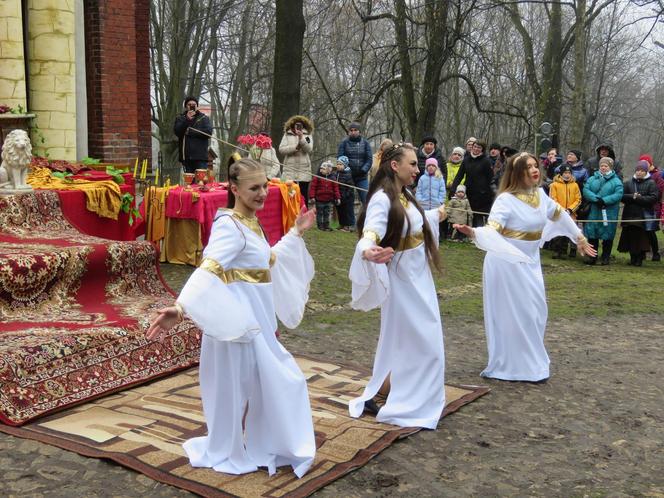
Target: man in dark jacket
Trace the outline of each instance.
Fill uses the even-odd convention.
[[[185,172],[194,173],[196,169],[207,169],[208,163],[208,155],[209,137],[206,135],[212,135],[212,127],[208,116],[198,110],[198,98],[191,96],[187,96],[184,102],[185,112],[177,116],[174,125],[174,132],[179,141],[179,161],[183,164]]]
[[[414,185],[416,185],[425,170],[425,163],[428,158],[432,158],[437,159],[438,167],[446,182],[448,174],[446,161],[442,154],[442,152],[437,146],[437,141],[435,137],[431,136],[425,136],[422,140],[420,147],[417,149],[416,153],[418,161],[418,167],[419,173]]]
[[[367,176],[372,164],[373,157],[371,147],[368,141],[361,136],[361,125],[356,122],[352,122],[349,126],[348,136],[339,144],[337,157],[346,156],[349,160],[349,166],[351,170],[354,185],[359,188],[365,190],[358,190],[358,194],[362,203],[365,204],[366,200],[368,185],[368,180]]]
[[[457,187],[465,176],[466,194],[473,211],[473,227],[479,227],[484,226],[488,214],[479,214],[475,212],[489,213],[494,199],[494,195],[491,185],[492,180],[494,176],[490,160],[485,153],[485,144],[481,141],[476,141],[473,145],[469,153],[463,160],[452,185],[451,189],[454,193]]]
[[[614,170],[616,174],[621,180],[623,179],[621,162],[616,157],[612,142],[609,140],[604,140],[595,148],[596,156],[588,159],[585,163],[585,166],[588,171],[588,177],[592,176],[594,172],[599,170],[599,160],[603,157],[610,157],[614,162]]]

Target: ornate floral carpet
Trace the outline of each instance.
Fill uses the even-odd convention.
[[[142,337],[152,311],[172,302],[173,296],[162,280],[158,270],[156,249],[149,243],[112,241],[82,234],[63,217],[57,192],[37,191],[33,193],[0,198],[0,423],[18,425],[50,412],[138,384],[196,364],[199,356],[200,332],[191,322],[184,321],[161,342],[151,342]]]
[[[216,472],[211,469],[191,467],[181,445],[188,438],[204,435],[206,431],[198,384],[198,369],[194,368],[150,384],[141,386],[52,415],[21,427],[0,426],[1,431],[17,436],[36,440],[93,457],[110,459],[160,481],[209,497],[301,497],[306,496],[344,475],[360,467],[397,440],[418,432],[419,428],[403,428],[379,423],[370,415],[355,419],[348,416],[348,400],[361,393],[370,375],[368,371],[355,367],[339,365],[296,355],[296,359],[307,379],[316,434],[317,455],[313,466],[302,479],[297,479],[288,467],[280,468],[275,476],[270,477],[265,469],[253,473],[237,476]],[[445,417],[489,391],[487,388],[474,386],[449,386],[445,387],[447,403],[444,412]],[[444,430],[444,418],[438,430]]]

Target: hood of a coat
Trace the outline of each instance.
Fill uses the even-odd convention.
[[[601,148],[607,148],[609,152],[609,157],[615,161],[615,157],[616,158],[612,143],[608,141],[604,141],[597,146],[595,150],[598,159],[600,159],[600,155],[599,152]]]
[[[296,122],[302,122],[304,127],[308,133],[312,133],[314,129],[313,122],[308,118],[304,116],[300,115],[294,115],[289,118],[284,125],[284,133],[291,129]]]

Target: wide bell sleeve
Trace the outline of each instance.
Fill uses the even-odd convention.
[[[236,295],[218,274],[231,267],[234,259],[244,247],[245,240],[239,228],[230,216],[222,216],[214,223],[208,245],[204,251],[202,267],[197,268],[190,277],[177,298],[185,313],[202,331],[206,335],[221,341],[249,342],[261,329],[250,306]]]
[[[486,226],[482,227],[474,228],[474,234],[473,243],[480,249],[491,253],[503,260],[512,263],[533,263],[534,261],[522,251],[508,241],[500,232],[506,225],[510,217],[510,194],[503,193],[497,197],[491,209]]]
[[[303,239],[294,233],[292,228],[272,249],[274,255],[276,259],[271,269],[272,287],[273,288],[275,309],[277,316],[285,326],[292,329],[298,326],[302,319],[309,296],[310,283],[314,275],[314,261],[307,249]]]
[[[426,219],[431,230],[436,245],[437,247],[439,239],[440,223],[440,215],[439,208],[424,211]]]
[[[386,264],[377,264],[364,259],[362,255],[364,250],[376,246],[385,235],[387,230],[387,222],[390,205],[390,200],[384,192],[380,191],[372,196],[367,207],[366,215],[362,238],[358,241],[348,274],[352,284],[352,294],[351,307],[358,310],[367,311],[381,306],[388,296],[390,290],[388,269]]]
[[[556,202],[542,194],[541,197],[545,203],[546,216],[548,220],[543,230],[540,245],[542,247],[544,243],[556,237],[563,236],[568,237],[574,244],[578,243],[579,239],[583,236],[581,231],[574,221],[564,209]]]

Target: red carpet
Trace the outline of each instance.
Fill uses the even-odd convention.
[[[174,297],[163,282],[158,270],[156,249],[150,243],[112,241],[82,234],[71,225],[62,214],[58,193],[51,191],[38,191],[30,194],[0,198],[0,423],[20,425],[39,416],[194,365],[198,361],[200,331],[186,320],[159,343],[147,341],[143,336],[152,311],[171,303]]]

